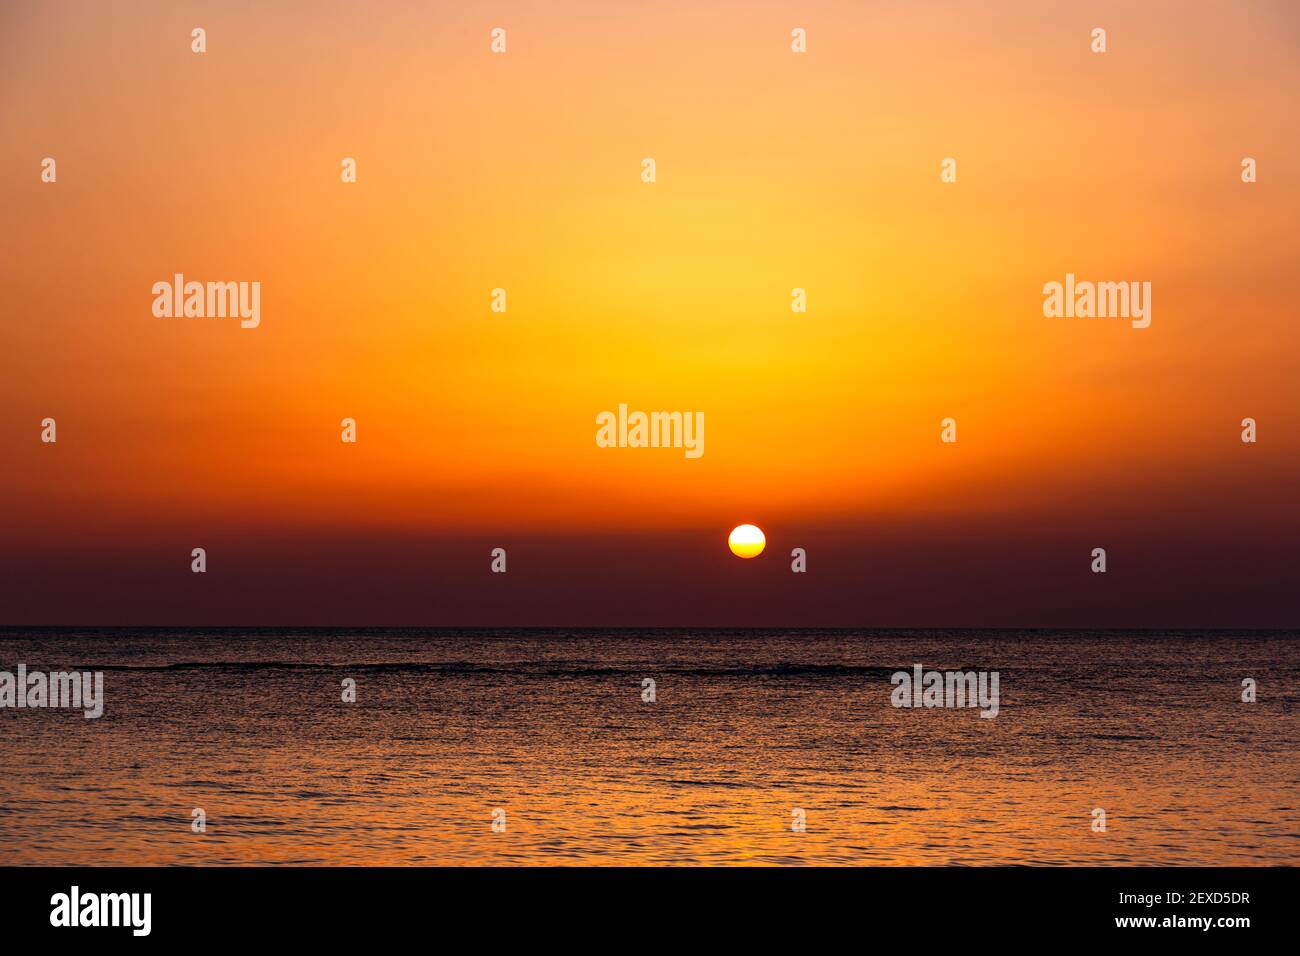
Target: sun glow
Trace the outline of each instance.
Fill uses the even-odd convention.
[[[762,530],[753,524],[742,524],[731,531],[728,540],[728,545],[733,554],[745,559],[754,558],[763,552],[766,543],[765,536]]]

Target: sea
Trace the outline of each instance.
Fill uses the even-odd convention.
[[[0,706],[0,864],[155,865],[1044,865],[1298,865],[1300,855],[1300,631],[1162,631],[237,628],[9,628],[0,629],[0,672],[99,671],[103,676],[103,716],[89,720],[77,709]],[[899,706],[898,677],[924,670],[997,673],[997,716],[977,706]]]

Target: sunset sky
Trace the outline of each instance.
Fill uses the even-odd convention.
[[[0,8],[0,501],[0,624],[586,624],[1194,626],[1294,626],[1300,582],[1300,338],[1295,293],[1300,201],[1300,14],[1293,3],[670,2],[101,4],[17,1]],[[154,318],[151,286],[178,273],[194,280],[261,282],[261,327],[241,330],[237,319]],[[1152,283],[1152,322],[1044,318],[1042,286],[1065,276]],[[618,407],[705,413],[705,453],[597,448],[595,416]],[[749,562],[727,552],[727,531],[745,521],[767,531],[768,551]],[[508,574],[489,573],[491,548],[508,549]],[[791,548],[808,550],[808,574],[790,573]],[[209,572],[190,573],[191,548],[207,548]],[[1092,548],[1108,549],[1107,574],[1089,572]],[[507,29],[508,52],[490,53],[490,30]],[[939,442],[943,418],[957,419],[958,443]],[[1242,157],[1258,160],[1258,183],[1241,182]],[[808,53],[790,52],[792,28],[807,29]],[[807,289],[808,313],[790,312],[792,288]],[[341,158],[356,158],[358,182],[340,182]],[[1089,32],[1105,27],[1109,51],[1091,53]],[[1239,440],[1246,416],[1260,423],[1256,445]],[[957,159],[958,182],[939,182],[944,157]],[[344,417],[358,421],[356,445],[339,441]],[[207,53],[190,52],[192,28],[207,30]],[[40,442],[45,417],[57,419],[58,443]],[[57,160],[57,183],[41,182],[42,158]],[[640,181],[642,158],[657,160],[657,182]],[[489,310],[495,287],[507,289],[508,312]]]

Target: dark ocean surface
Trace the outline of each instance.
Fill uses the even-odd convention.
[[[1149,632],[536,630],[30,629],[0,629],[0,671],[102,670],[105,714],[91,721],[70,710],[0,708],[0,863],[153,864],[1300,864],[1300,634],[1293,632]],[[975,708],[896,709],[890,675],[919,663],[927,669],[998,671],[999,714],[988,720]],[[1257,681],[1258,702],[1242,703],[1242,679]],[[345,678],[356,681],[356,703],[341,700]],[[205,811],[207,832],[192,831],[194,809]],[[1105,810],[1106,832],[1094,831],[1094,809]],[[642,700],[645,678],[655,681],[655,701]],[[791,829],[802,809],[806,830]]]

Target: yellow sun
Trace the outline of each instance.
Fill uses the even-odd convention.
[[[742,524],[733,529],[730,533],[727,544],[734,555],[747,559],[756,557],[763,552],[766,543],[765,536],[762,530],[753,524]]]

